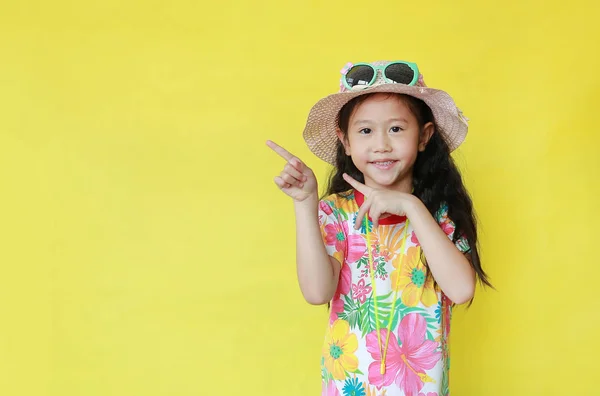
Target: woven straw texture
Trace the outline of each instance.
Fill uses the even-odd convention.
[[[361,95],[380,92],[406,94],[422,100],[431,108],[438,130],[446,140],[451,151],[455,150],[465,139],[468,129],[467,120],[462,114],[449,94],[441,90],[426,87],[423,82],[422,75],[417,86],[410,86],[394,83],[387,83],[379,74],[376,82],[368,88],[358,87],[353,90],[348,90],[343,86],[341,92],[330,95],[318,101],[312,108],[309,113],[303,136],[310,150],[318,157],[331,164],[335,163],[336,148],[338,139],[336,134],[339,113],[342,107],[352,99]],[[387,63],[384,61],[377,61],[375,65]]]

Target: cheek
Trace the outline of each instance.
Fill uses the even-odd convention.
[[[362,146],[355,138],[349,137],[348,140],[346,147],[346,151],[353,157],[359,157],[365,155],[363,154],[365,150],[361,148]]]
[[[401,156],[407,159],[413,159],[417,157],[419,147],[419,143],[418,138],[411,137],[399,140],[396,147],[397,151],[401,154]]]
[[[354,164],[359,171],[364,172],[366,168],[367,162],[369,161],[369,157],[367,151],[363,149],[358,148],[359,146],[354,145],[356,146],[352,146],[349,152],[351,157],[351,159]]]
[[[367,161],[368,157],[368,150],[364,148],[363,147],[362,149],[360,145],[352,145],[349,151],[351,155],[354,160],[362,162]]]

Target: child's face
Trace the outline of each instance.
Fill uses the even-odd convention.
[[[344,144],[346,154],[350,155],[355,165],[364,175],[366,185],[375,188],[395,189],[409,192],[412,187],[412,171],[418,152],[424,150],[426,144],[434,129],[431,123],[425,126],[422,136],[420,136],[420,130],[417,119],[402,99],[394,95],[382,94],[377,94],[368,98],[355,108],[349,119],[346,139],[339,130],[338,135]]]

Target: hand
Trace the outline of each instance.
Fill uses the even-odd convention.
[[[358,213],[355,223],[355,229],[360,229],[364,216],[368,213],[372,220],[374,229],[378,227],[378,221],[384,214],[404,216],[414,201],[415,197],[411,194],[390,190],[374,189],[363,184],[346,174],[342,176],[354,189],[362,193],[366,198]]]
[[[297,202],[301,202],[312,196],[317,197],[317,180],[312,170],[308,167],[299,159],[272,141],[267,141],[267,145],[274,151],[287,161],[287,163],[281,173],[274,180],[277,186],[286,194]]]

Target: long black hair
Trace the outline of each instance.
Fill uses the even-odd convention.
[[[460,173],[451,156],[448,144],[435,126],[434,132],[424,150],[418,153],[413,169],[413,194],[421,200],[434,218],[444,204],[448,206],[448,217],[455,223],[455,231],[453,237],[453,243],[463,236],[467,239],[470,249],[470,261],[478,279],[483,285],[492,286],[487,275],[482,268],[478,249],[477,228],[477,221],[471,198],[463,183]],[[335,194],[343,194],[353,188],[344,180],[342,175],[346,173],[364,184],[364,176],[356,167],[350,156],[346,155],[342,142],[338,140],[335,165],[329,179],[326,195]],[[430,122],[435,125],[433,113],[424,101],[411,96],[398,94],[389,94],[396,95],[406,104],[417,119],[421,135],[426,124]],[[355,108],[373,94],[366,94],[357,97],[348,102],[341,110],[338,117],[338,127],[347,138],[349,120]]]

